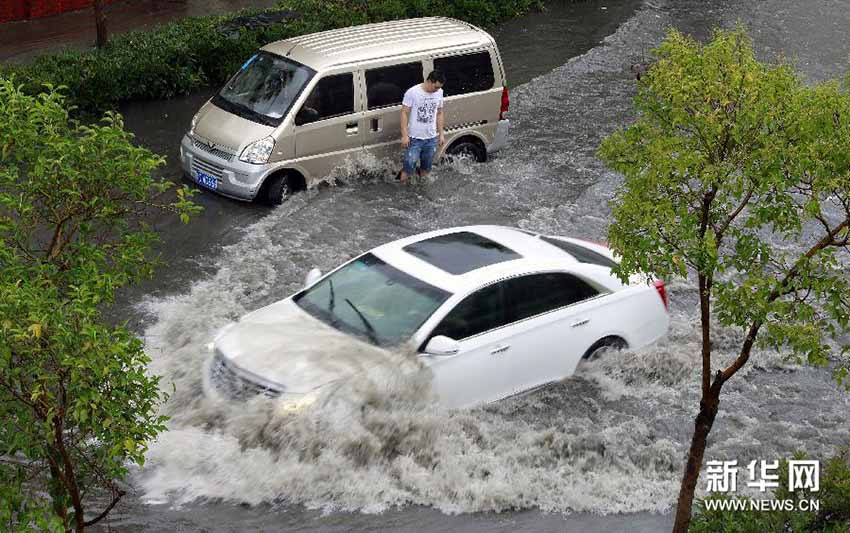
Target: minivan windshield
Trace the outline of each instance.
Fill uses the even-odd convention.
[[[406,273],[386,263],[371,253],[367,253],[346,265],[308,289],[295,296],[294,300],[297,305],[320,320],[338,329],[364,338],[379,346],[394,346],[408,340],[451,294]]]
[[[245,62],[240,70],[221,90],[213,99],[213,103],[225,110],[253,121],[272,126],[278,126],[306,85],[315,74],[314,70],[299,63],[261,50]]]

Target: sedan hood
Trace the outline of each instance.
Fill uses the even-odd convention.
[[[245,372],[281,386],[285,392],[306,393],[328,383],[357,374],[377,365],[390,363],[396,355],[332,328],[305,312],[289,298],[250,313],[224,331],[215,341],[215,347],[232,365]]]

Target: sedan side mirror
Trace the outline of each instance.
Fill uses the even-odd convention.
[[[448,356],[458,354],[460,347],[460,343],[456,340],[443,335],[439,335],[432,338],[425,347],[424,351],[426,354],[440,356]]]
[[[307,274],[305,280],[305,287],[311,286],[322,277],[322,272],[317,268],[312,268]]]

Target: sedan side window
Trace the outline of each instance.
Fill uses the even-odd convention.
[[[507,280],[505,289],[509,317],[511,322],[520,320],[576,303],[596,296],[600,292],[584,281],[573,275],[564,273],[546,273],[524,276]]]
[[[434,330],[431,337],[442,335],[458,340],[470,337],[504,325],[508,322],[503,301],[503,283],[496,283],[483,288],[468,296],[451,311]]]
[[[349,73],[343,74],[331,75],[319,80],[297,114],[295,120],[296,125],[302,125],[333,117],[354,113],[354,95],[353,74]]]

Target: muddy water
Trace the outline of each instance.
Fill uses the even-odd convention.
[[[214,200],[220,215],[238,218],[210,222],[210,236],[176,241],[196,260],[176,265],[151,297],[137,299],[146,324],[145,337],[156,370],[175,383],[171,430],[152,446],[146,467],[133,476],[133,495],[110,523],[125,530],[197,529],[228,530],[348,530],[353,529],[650,531],[666,527],[670,517],[645,513],[668,511],[674,501],[697,394],[697,349],[693,287],[685,281],[670,284],[673,321],[668,338],[644,352],[616,354],[582,368],[576,377],[537,393],[470,412],[445,413],[427,401],[423,386],[401,371],[417,362],[399,353],[399,367],[380,369],[355,383],[346,393],[299,413],[281,414],[264,401],[238,409],[203,400],[197,379],[205,358],[203,346],[220,326],[244,313],[295,291],[311,266],[327,269],[361,251],[394,238],[445,226],[474,223],[505,223],[535,230],[599,239],[609,223],[608,199],[620,180],[593,156],[602,137],[631,118],[630,65],[642,58],[672,24],[702,36],[715,24],[729,25],[740,19],[752,27],[761,54],[797,56],[800,70],[813,79],[841,74],[850,44],[838,29],[824,54],[808,36],[820,29],[846,27],[850,15],[839,3],[821,2],[804,14],[791,2],[771,0],[752,7],[723,2],[647,3],[601,45],[513,91],[513,141],[510,148],[486,164],[440,168],[430,183],[402,187],[372,177],[301,195],[272,212]],[[707,455],[711,459],[773,459],[803,448],[821,459],[850,439],[850,396],[834,387],[828,371],[787,364],[782,353],[758,352],[746,373],[728,386]],[[739,335],[735,331],[717,330],[719,357],[731,357]],[[202,248],[223,245],[202,256]],[[164,127],[163,136],[178,135]]]
[[[600,42],[633,14],[640,0],[583,1],[553,0],[546,3],[546,10],[513,20],[492,30],[500,48],[510,89],[516,87],[563,64],[570,58],[584,53]],[[155,281],[133,289],[123,300],[131,305],[146,295],[160,295],[184,291],[192,281],[210,274],[215,268],[213,256],[218,253],[220,246],[236,242],[246,227],[266,216],[269,211],[266,207],[226,199],[203,190],[194,200],[204,207],[204,212],[188,227],[167,218],[154,224],[163,235],[162,257],[170,266],[159,272]],[[122,108],[127,128],[135,133],[139,142],[167,158],[163,174],[176,183],[182,183],[178,151],[180,141],[196,111],[214,92],[210,90],[187,96],[164,101],[133,103]],[[120,312],[135,322],[140,318],[130,310]],[[337,242],[330,238],[321,243],[327,248],[335,247]],[[384,172],[383,178],[391,177],[395,172]]]

